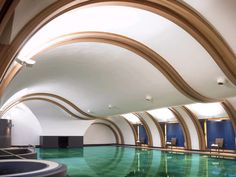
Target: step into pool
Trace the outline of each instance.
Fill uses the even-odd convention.
[[[68,175],[71,177],[236,177],[236,159],[231,159],[212,157],[205,155],[167,152],[156,150],[152,150],[111,146],[97,146],[95,147],[90,147],[67,149],[37,149],[39,159],[50,160],[65,164],[68,169]]]

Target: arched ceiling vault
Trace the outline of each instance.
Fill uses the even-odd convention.
[[[187,6],[179,2],[175,1],[157,1],[153,2],[149,1],[138,1],[128,0],[126,1],[96,1],[72,2],[64,1],[56,2],[50,6],[45,10],[45,13],[41,13],[32,20],[22,32],[15,39],[13,43],[15,43],[14,47],[9,47],[13,52],[9,54],[5,59],[1,68],[1,76],[4,76],[9,65],[13,58],[19,50],[23,43],[27,41],[31,35],[43,25],[47,22],[58,16],[60,14],[64,13],[69,10],[83,6],[87,5],[96,4],[116,4],[136,7],[150,11],[160,15],[172,21],[182,27],[198,40],[208,51],[213,57],[218,65],[221,65],[224,71],[230,80],[235,84],[235,75],[234,71],[235,65],[235,56],[234,54],[219,34],[202,18]],[[228,58],[225,60],[222,58]],[[59,11],[54,11],[57,9]]]
[[[153,2],[128,1],[98,1],[94,4],[90,1],[85,1],[84,3],[72,4],[68,3],[67,5],[72,7],[65,9],[60,12],[60,14],[67,12],[69,10],[82,6],[91,7],[86,5],[92,3],[94,6],[96,3],[105,5],[110,5],[114,3],[114,5],[126,6],[133,7],[147,11],[152,13],[157,14],[173,22],[178,25],[194,37],[197,41],[201,43],[204,48],[210,53],[213,58],[220,68],[226,73],[228,72],[223,69],[227,68],[217,62],[215,58],[223,60],[223,57],[218,57],[220,56],[212,53],[214,53],[212,48],[221,48],[218,46],[211,46],[213,43],[212,39],[207,36],[214,36],[214,45],[219,43],[221,44],[221,47],[225,49],[221,54],[227,53],[227,56],[234,56],[229,48],[224,41],[212,27],[203,20],[205,19],[202,18],[188,7],[187,6],[177,2],[165,2],[161,1]],[[203,92],[201,88],[199,93],[199,88],[195,89],[195,83],[194,87],[187,82],[183,82],[187,79],[177,72],[176,71],[174,76],[173,73],[175,71],[175,67],[168,66],[168,63],[162,67],[163,62],[156,63],[155,61],[155,65],[163,74],[163,69],[165,74],[165,75],[170,81],[181,93],[195,101],[207,102],[212,101],[217,101],[215,96],[212,98],[205,94],[205,90],[203,94],[198,94]],[[224,93],[228,94],[220,96],[219,92],[215,92],[214,94],[220,97],[229,96],[233,96],[228,93],[233,94],[235,89],[231,89],[225,88]],[[155,51],[149,50],[150,52],[139,50],[138,53],[145,57],[149,55]],[[6,84],[15,76],[12,73],[12,77],[6,78],[6,82],[1,84],[2,88],[6,87]],[[59,4],[55,5],[56,3],[49,7],[55,6],[54,8],[65,6],[66,2]],[[93,40],[98,40],[96,39],[100,37],[96,34]],[[227,65],[227,62],[234,60],[228,60],[223,62]],[[213,89],[222,92],[224,91],[220,89]],[[39,19],[34,21],[39,23]],[[136,45],[136,47],[140,48],[140,45]],[[213,84],[210,89],[208,86],[208,90],[212,89]],[[184,16],[188,14],[191,17]],[[8,53],[9,57],[12,53]],[[157,58],[158,54],[153,58]],[[182,13],[179,13],[180,8]],[[57,18],[57,15],[53,16]],[[206,29],[204,30],[200,30],[198,29]],[[207,93],[213,93],[212,91]],[[16,49],[19,51],[20,48]],[[99,40],[104,40],[103,38]],[[22,41],[22,46],[24,42]],[[206,85],[205,83],[201,85]],[[17,48],[17,45],[14,46]],[[129,42],[133,40],[127,41]],[[161,56],[158,57],[161,58]]]
[[[213,102],[218,101],[215,99],[206,97],[200,94],[189,86],[185,81],[179,74],[166,60],[156,53],[149,48],[142,44],[137,41],[128,38],[124,36],[109,33],[97,32],[82,32],[84,33],[80,33],[68,34],[65,38],[65,36],[60,37],[55,39],[55,41],[61,41],[53,44],[55,45],[50,46],[46,49],[41,52],[60,46],[73,43],[82,42],[90,42],[88,41],[96,42],[107,43],[120,46],[129,50],[144,58],[157,68],[178,90],[186,96],[195,101],[206,102]],[[33,57],[34,58],[39,58],[40,60],[40,56],[36,57],[41,54],[40,53]],[[63,40],[59,39],[62,38]]]
[[[89,41],[96,42],[107,43],[120,46],[129,50],[144,58],[159,70],[175,87],[178,90],[183,94],[189,98],[195,101],[202,102],[214,102],[218,100],[216,99],[210,98],[202,95],[193,89],[180,75],[167,61],[155,52],[149,48],[142,44],[137,41],[128,38],[123,36],[109,33],[97,32],[83,32],[81,33],[77,33],[69,34],[65,36],[62,36],[53,40],[54,41],[60,41],[58,42],[54,42],[50,41],[54,44],[50,46],[48,46],[33,57],[33,59],[40,59],[40,54],[41,54],[51,49],[68,44],[76,43],[81,42],[91,42]],[[22,68],[18,67],[16,68],[12,68],[16,70]],[[14,71],[14,73],[18,73],[18,71]],[[14,74],[10,77],[14,78]],[[44,56],[45,59],[48,56]],[[6,86],[3,87],[6,88]]]

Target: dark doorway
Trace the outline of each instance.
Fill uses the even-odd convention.
[[[58,144],[59,148],[67,148],[68,146],[68,141],[69,143],[68,139],[70,138],[66,137],[59,137],[58,140]]]

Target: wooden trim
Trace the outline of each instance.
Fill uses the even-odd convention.
[[[146,10],[155,13],[164,17],[173,22],[181,27],[191,35],[205,48],[228,78],[236,85],[236,58],[234,53],[223,39],[209,23],[187,6],[177,1],[163,0],[149,0],[145,1],[129,0],[97,0],[93,1],[89,0],[81,1],[64,0],[57,1],[49,6],[33,18],[20,32],[16,37],[9,48],[5,53],[4,59],[0,64],[0,70],[1,82],[5,75],[6,72],[14,58],[22,47],[32,35],[44,25],[48,22],[60,15],[70,10],[80,7],[88,5],[100,5],[107,4],[129,6],[138,8]]]
[[[137,145],[138,135],[137,137],[137,132],[136,132],[134,127],[133,124],[130,123],[126,118],[122,117],[127,123],[130,127],[133,133],[135,145]]]
[[[7,9],[2,9],[0,9],[0,35],[1,37],[2,33],[4,30],[8,22],[14,13],[15,11],[15,9],[20,1],[21,0],[7,0],[4,5],[3,4],[3,8],[4,8],[5,5],[6,4],[6,6]],[[6,3],[7,3],[9,1],[13,1],[8,4],[7,5]],[[5,12],[2,11],[4,10]],[[4,13],[1,13],[2,12]]]
[[[148,138],[148,146],[153,146],[153,140],[152,136],[151,131],[148,125],[144,119],[141,115],[137,113],[133,113],[138,119],[139,117],[139,119],[143,125],[146,131]]]
[[[185,106],[181,106],[181,107],[187,114],[190,118],[194,125],[197,132],[198,137],[199,145],[200,150],[205,150],[206,148],[206,144],[204,136],[203,130],[199,121],[196,115],[189,109]]]
[[[47,98],[37,97],[24,97],[22,98],[21,98],[13,102],[4,108],[4,110],[2,110],[0,117],[1,115],[1,117],[12,108],[18,104],[19,104],[26,101],[37,100],[45,101],[49,102],[62,109],[70,115],[76,118],[86,120],[90,120],[92,119],[82,117],[75,114],[68,109],[63,105],[53,100]]]
[[[106,43],[119,46],[123,48],[127,49],[131,51],[145,59],[162,73],[170,82],[177,90],[190,99],[195,101],[206,102],[214,102],[218,100],[206,97],[202,95],[193,89],[168,62],[153,50],[141,43],[137,41],[121,35],[111,33],[103,32],[78,32],[75,33],[64,35],[54,39],[54,40],[60,42],[55,43],[37,54],[31,58],[34,59],[43,52],[56,47],[68,44],[80,42],[95,42]]]
[[[176,109],[172,107],[173,108],[168,108],[174,115],[180,124],[182,128],[184,134],[185,142],[185,148],[188,149],[192,149],[191,144],[191,137],[186,123],[181,115]]]
[[[9,73],[6,77],[7,78],[4,78],[3,82],[0,87],[0,95],[1,97],[4,91],[11,81],[17,74],[20,70],[22,66],[23,65],[21,65],[17,63],[18,64],[15,64]]]
[[[23,97],[23,98],[28,97],[41,96],[45,96],[55,98],[63,102],[64,102],[70,106],[78,112],[83,115],[87,117],[95,119],[96,118],[100,118],[95,116],[94,116],[87,113],[82,110],[70,101],[66,99],[65,98],[55,94],[49,93],[31,93],[33,94],[28,94],[24,96]]]
[[[148,116],[154,123],[159,133],[161,142],[161,147],[165,147],[165,139],[164,134],[161,127],[159,123],[152,115],[147,112],[145,112]]]
[[[98,125],[103,125],[109,128],[113,133],[115,137],[116,141],[116,143],[119,143],[119,140],[117,132],[112,128],[114,127],[112,127],[108,124],[101,122],[95,122],[90,125],[93,125],[98,124],[96,125],[100,124]]]
[[[53,94],[49,93],[42,93],[38,92],[40,93],[34,93],[25,95],[18,99],[24,98],[28,98],[41,97],[47,96],[45,97],[50,97],[55,98],[67,104],[75,110],[86,117],[88,117],[90,119],[104,119],[103,117],[99,117],[91,115],[85,112],[78,107],[70,101],[65,98],[58,95]]]
[[[223,107],[225,111],[228,115],[228,116],[232,123],[232,125],[234,129],[235,135],[236,133],[236,111],[233,106],[228,100],[223,100],[225,101],[221,102],[221,106]]]
[[[64,45],[73,43],[82,42],[97,42],[106,43],[119,46],[127,49],[131,51],[144,58],[161,72],[177,90],[190,99],[200,102],[214,102],[218,100],[204,96],[199,93],[191,87],[169,63],[163,58],[155,52],[146,46],[139,42],[131,39],[124,36],[119,35],[110,33],[98,32],[77,32],[79,33],[74,33],[66,35],[61,36],[53,40],[60,41],[47,48],[41,51],[32,58],[36,59],[41,53],[53,48]],[[5,88],[7,86],[3,85],[1,86]]]

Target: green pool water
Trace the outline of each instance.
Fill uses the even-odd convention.
[[[68,175],[71,177],[236,177],[236,159],[230,159],[216,158],[203,155],[193,154],[182,154],[167,152],[156,150],[150,150],[131,148],[111,146],[99,146],[97,147],[88,147],[72,149],[38,149],[38,158],[41,159],[56,161],[67,165],[68,169]]]

